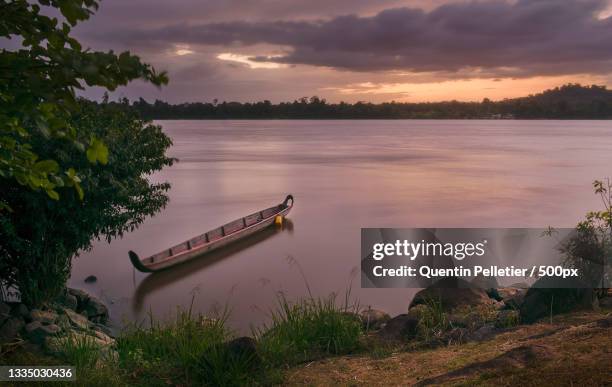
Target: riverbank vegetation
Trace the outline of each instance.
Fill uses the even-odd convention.
[[[291,302],[280,295],[278,306],[271,311],[273,323],[253,331],[253,338],[245,337],[236,338],[226,323],[228,315],[227,310],[211,316],[205,316],[194,311],[178,309],[174,317],[163,322],[153,318],[140,324],[132,324],[123,329],[112,345],[102,345],[92,337],[79,334],[63,337],[52,358],[40,353],[19,350],[19,346],[11,347],[2,354],[0,364],[70,364],[77,367],[77,381],[82,385],[124,386],[207,385],[268,385],[282,382],[284,369],[301,363],[331,356],[352,353],[362,349],[362,342],[365,332],[355,310],[336,304],[335,297],[316,299],[312,298]]]
[[[142,98],[130,104],[148,119],[512,119],[612,119],[612,91],[603,86],[582,86],[578,84],[567,84],[562,86],[526,97],[493,101],[485,98],[480,102],[462,102],[456,101],[411,103],[391,102],[377,104],[365,102],[347,103],[331,103],[320,97],[301,98],[291,102],[283,102],[274,104],[269,101],[247,102],[218,101],[171,104],[159,100],[149,103]],[[126,99],[120,103],[130,103]]]
[[[501,370],[511,382],[521,382],[520,375],[543,378],[542,371],[558,372],[557,363],[572,371],[578,362],[593,375],[609,375],[610,314],[607,273],[594,272],[603,285],[595,298],[591,289],[581,287],[579,296],[549,289],[496,289],[497,298],[490,297],[485,290],[467,284],[458,288],[425,289],[421,304],[412,303],[406,313],[392,318],[382,311],[361,308],[348,297],[341,303],[333,295],[326,298],[307,297],[292,301],[281,295],[267,325],[254,330],[251,336],[237,337],[227,325],[227,313],[208,317],[190,310],[178,310],[172,320],[129,325],[114,339],[106,324],[109,310],[97,299],[77,289],[64,290],[74,255],[91,247],[92,240],[119,238],[167,205],[168,183],[151,183],[146,177],[176,161],[165,155],[172,142],[159,127],[145,120],[153,118],[612,118],[611,92],[604,87],[571,85],[522,99],[480,103],[388,104],[330,104],[316,97],[275,105],[266,101],[254,104],[228,103],[169,105],[162,102],[92,102],[78,99],[75,91],[93,85],[112,91],[136,78],[161,86],[168,78],[129,53],[97,52],[83,48],[71,35],[71,28],[92,16],[99,3],[93,0],[0,1],[0,38],[15,39],[23,48],[0,50],[0,280],[3,298],[7,290],[16,290],[19,301],[3,299],[0,305],[0,365],[74,365],[77,369],[77,384],[90,386],[243,385],[266,385],[291,382],[321,383],[366,381],[403,384],[431,376],[423,370],[436,371],[436,382],[451,380],[459,375],[490,381],[490,374]],[[597,263],[609,265],[612,225],[611,184],[596,183],[595,188],[606,204],[606,210],[590,214],[581,226],[583,238],[567,248],[568,264],[580,265],[597,250]],[[589,312],[588,321],[563,320],[565,325],[553,326],[553,314],[594,306],[600,299],[607,300],[599,312]],[[548,318],[550,329],[535,330],[518,324]],[[542,344],[542,340],[560,333],[569,344]],[[574,350],[591,350],[593,360],[574,359]],[[528,374],[533,358],[543,362],[538,374]],[[407,358],[419,358],[423,363],[410,363]],[[461,353],[462,359],[454,359],[450,352]],[[603,382],[595,378],[578,381]]]
[[[0,193],[0,200],[11,208],[0,212],[0,246],[2,257],[0,274],[5,286],[15,286],[19,291],[22,300],[29,305],[35,305],[55,297],[62,290],[69,275],[73,256],[90,248],[92,240],[102,238],[110,240],[134,229],[148,216],[153,215],[166,205],[168,198],[165,192],[171,187],[166,183],[151,183],[146,177],[153,172],[171,164],[174,160],[164,155],[172,141],[162,132],[161,128],[138,119],[133,111],[116,105],[96,105],[86,101],[78,101],[72,112],[70,124],[79,129],[77,138],[97,137],[108,147],[105,165],[90,163],[85,155],[66,141],[49,139],[39,132],[30,133],[29,140],[32,147],[42,158],[53,158],[61,165],[70,166],[67,172],[78,176],[82,198],[75,190],[61,190],[62,196],[57,201],[45,194],[20,184],[16,180],[2,179],[3,189]]]
[[[72,28],[92,15],[98,8],[97,0],[41,1],[19,1],[0,1],[0,38],[14,40],[16,49],[0,49],[0,187],[0,287],[4,292],[13,291],[27,304],[33,306],[54,298],[63,288],[70,272],[72,258],[90,247],[93,239],[104,238],[109,240],[135,228],[148,216],[158,212],[166,203],[169,184],[151,184],[145,176],[170,164],[174,161],[164,155],[171,142],[159,127],[142,120],[127,107],[115,104],[97,104],[78,99],[75,92],[91,85],[112,90],[136,78],[160,86],[168,82],[165,73],[159,73],[130,53],[99,52],[84,48],[71,34]]]
[[[594,193],[600,197],[602,205],[600,210],[591,211],[586,214],[585,219],[577,225],[575,235],[563,244],[561,250],[564,255],[564,265],[569,268],[577,269],[580,274],[580,278],[584,283],[593,285],[602,294],[612,281],[612,180],[608,178],[604,180],[597,180],[593,182]]]
[[[368,384],[377,380],[399,384],[429,384],[468,381],[475,384],[500,383],[518,383],[520,374],[529,378],[549,376],[551,382],[558,382],[559,371],[569,364],[579,364],[580,370],[570,376],[578,383],[599,383],[611,364],[602,350],[609,344],[612,313],[612,294],[608,289],[611,238],[610,217],[610,183],[595,181],[595,192],[604,199],[605,209],[591,214],[580,225],[576,238],[567,240],[566,258],[571,265],[583,265],[594,257],[604,257],[596,260],[598,289],[583,287],[573,288],[576,280],[569,281],[564,287],[551,289],[546,278],[539,279],[532,287],[479,288],[478,276],[471,282],[450,276],[416,294],[405,313],[392,318],[382,311],[362,307],[350,297],[350,284],[342,303],[333,295],[325,298],[313,297],[307,282],[308,297],[292,301],[279,293],[277,306],[269,313],[269,323],[253,330],[252,335],[239,337],[229,328],[227,309],[217,315],[207,316],[188,310],[178,310],[172,320],[162,321],[150,317],[150,321],[129,324],[114,340],[101,332],[105,328],[96,322],[106,320],[107,312],[94,297],[73,289],[66,292],[77,299],[62,298],[55,309],[66,315],[42,311],[21,312],[20,305],[11,305],[1,317],[16,320],[18,314],[25,315],[24,340],[13,342],[1,348],[0,364],[42,365],[69,364],[77,366],[77,384],[90,386],[243,385],[350,382]],[[49,328],[62,318],[71,324],[54,335]],[[577,351],[584,350],[599,354],[592,359],[581,357],[576,361]],[[36,345],[34,339],[44,333],[43,344]],[[60,304],[72,304],[75,314]],[[576,345],[562,345],[564,339]],[[423,360],[423,364],[413,362],[414,358]]]
[[[73,365],[77,368],[77,385],[96,386],[247,385],[310,384],[348,383],[367,384],[377,380],[392,384],[412,384],[420,381],[471,380],[476,384],[508,380],[518,381],[517,375],[538,373],[539,377],[552,377],[551,382],[560,379],[552,372],[571,359],[582,367],[573,377],[575,381],[600,380],[611,364],[603,351],[610,342],[612,294],[603,299],[605,303],[596,311],[585,309],[555,316],[530,325],[520,325],[518,318],[493,328],[492,322],[505,314],[501,305],[496,306],[500,313],[493,317],[478,306],[463,305],[460,312],[445,307],[446,298],[465,289],[451,290],[439,299],[411,307],[408,315],[400,315],[394,318],[382,317],[383,325],[366,316],[376,316],[370,308],[358,314],[355,305],[337,304],[334,297],[302,299],[290,302],[280,295],[278,307],[271,311],[274,322],[255,331],[252,337],[236,337],[227,324],[227,312],[205,316],[190,310],[178,310],[172,319],[162,322],[152,318],[144,324],[133,324],[125,328],[110,345],[102,344],[92,336],[77,334],[62,339],[53,357],[14,346],[0,356],[0,364]],[[575,357],[583,350],[599,353],[598,357]],[[585,370],[594,370],[600,374],[590,374]]]

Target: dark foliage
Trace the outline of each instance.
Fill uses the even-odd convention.
[[[85,154],[67,142],[60,139],[50,139],[33,131],[30,140],[34,151],[42,157],[55,159],[67,171],[79,170],[81,186],[85,194],[81,200],[77,192],[72,190],[65,190],[60,201],[54,200],[8,178],[0,179],[0,201],[9,204],[11,211],[0,211],[0,276],[6,285],[17,286],[24,301],[30,304],[36,304],[55,296],[63,287],[69,275],[72,257],[78,252],[90,248],[93,238],[104,238],[110,240],[136,228],[146,217],[154,214],[166,205],[168,198],[164,193],[170,188],[168,183],[155,184],[147,181],[147,175],[164,167],[172,164],[173,160],[164,155],[171,142],[159,127],[140,120],[128,106],[116,104],[96,104],[86,101],[80,101],[70,121],[73,126],[79,128],[78,135],[81,140],[94,136],[109,145],[108,163],[104,165],[90,163]]]
[[[604,180],[596,180],[593,184],[594,191],[601,199],[603,206],[602,210],[588,212],[585,219],[577,225],[575,234],[568,240],[563,243],[561,250],[565,257],[564,266],[577,269],[583,281],[599,289],[600,296],[604,296],[612,278],[612,182],[609,178]]]
[[[45,159],[34,150],[31,137],[45,136],[52,143],[62,140],[86,154],[91,163],[106,163],[107,146],[94,136],[79,136],[78,128],[71,125],[70,117],[77,104],[75,90],[91,86],[98,86],[112,91],[136,78],[160,86],[166,84],[168,80],[165,73],[158,73],[150,66],[128,52],[120,53],[94,51],[83,47],[72,35],[72,28],[91,17],[98,8],[98,0],[0,0],[0,41],[15,40],[14,48],[0,48],[0,178],[11,179],[33,190],[45,191],[52,199],[59,200],[58,188],[73,187],[79,195],[83,194],[77,175],[81,172],[75,169],[70,173],[61,169],[58,160],[51,158]],[[0,202],[0,211],[7,207],[7,203]]]

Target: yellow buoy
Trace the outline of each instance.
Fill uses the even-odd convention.
[[[275,224],[278,225],[282,225],[283,221],[283,217],[279,215],[275,217]]]

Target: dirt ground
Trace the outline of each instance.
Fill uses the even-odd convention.
[[[553,317],[552,324],[549,320],[530,325],[519,326],[486,341],[412,351],[402,350],[379,354],[337,357],[301,365],[288,371],[285,379],[291,385],[403,385],[464,385],[505,386],[612,386],[612,311],[606,310],[598,312],[579,312]]]

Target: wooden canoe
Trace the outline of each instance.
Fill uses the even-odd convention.
[[[154,272],[163,270],[200,256],[260,231],[274,224],[277,217],[284,218],[289,212],[293,206],[293,195],[288,195],[282,203],[251,214],[228,223],[222,226],[197,236],[142,260],[134,251],[129,250],[129,257],[134,267],[142,272]]]

